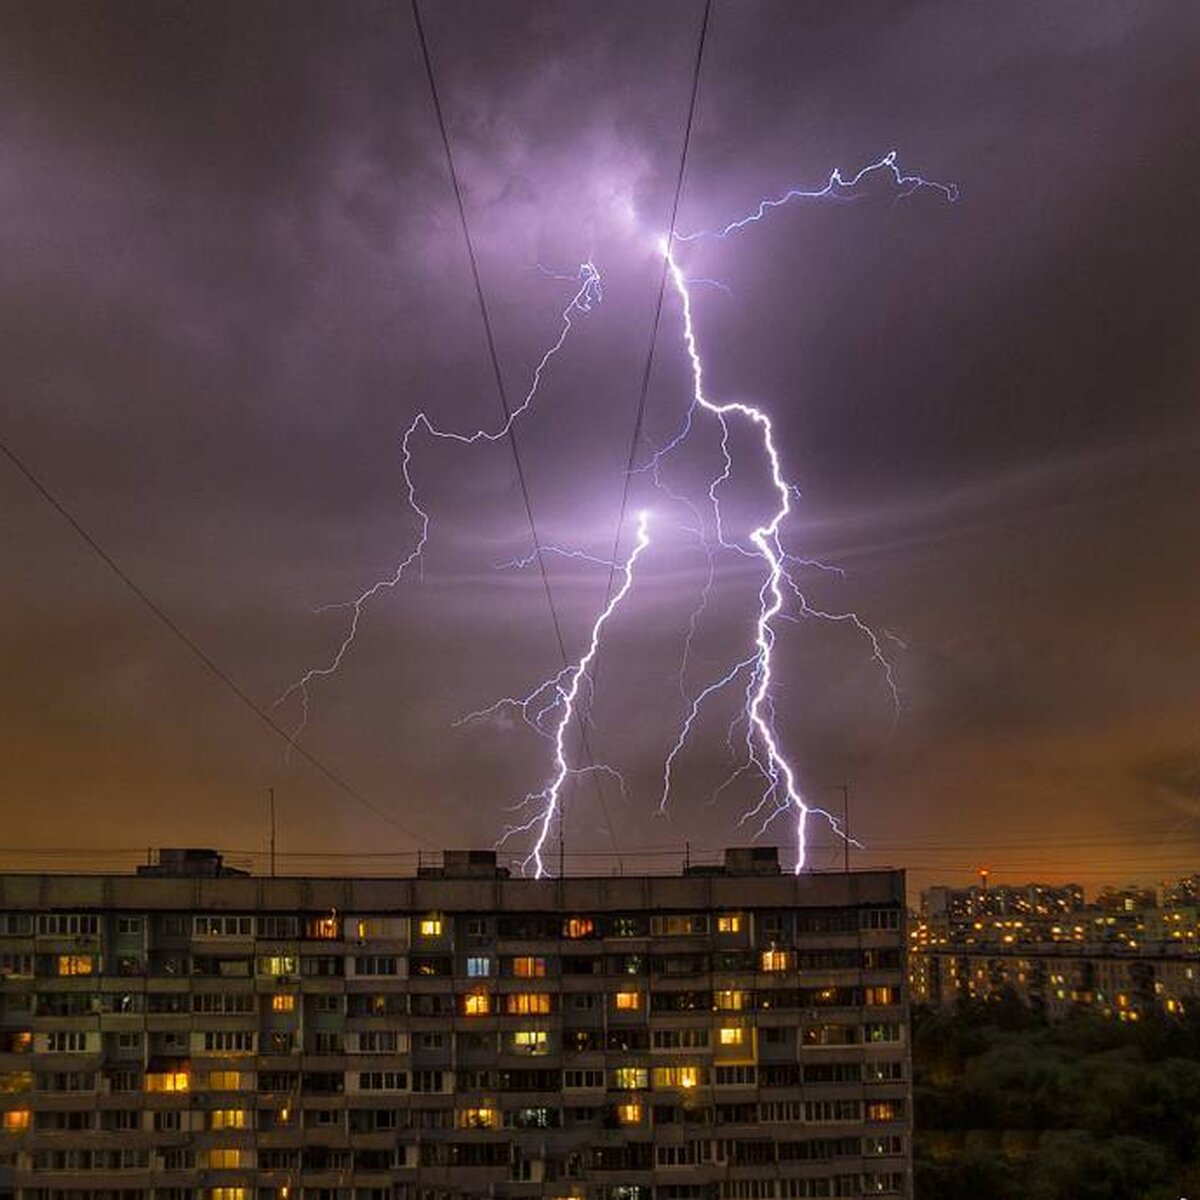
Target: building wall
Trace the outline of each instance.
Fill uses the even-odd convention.
[[[902,873],[865,872],[846,875],[698,875],[538,881],[502,878],[328,879],[0,876],[0,1190],[33,1200],[438,1200],[452,1196],[577,1197],[592,1200],[769,1200],[816,1196],[910,1195],[910,1067]]]

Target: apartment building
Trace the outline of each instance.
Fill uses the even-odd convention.
[[[689,868],[681,876],[511,879],[489,852],[452,852],[411,878],[269,878],[227,871],[213,852],[163,853],[159,865],[135,875],[0,875],[0,1192],[21,1200],[443,1200],[490,1197],[565,1200],[798,1200],[805,1197],[910,1196],[911,1087],[902,872],[782,875],[774,849],[727,850],[723,867]]]

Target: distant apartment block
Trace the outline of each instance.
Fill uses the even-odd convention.
[[[1137,1021],[1152,1013],[1178,1016],[1200,1005],[1200,910],[1197,906],[1197,875],[1163,886],[1161,907],[1153,890],[1141,888],[1104,889],[1089,906],[1077,885],[1054,888],[1038,884],[1013,887],[930,888],[923,894],[921,911],[910,918],[910,985],[914,1003],[943,1007],[965,999],[986,1000],[1009,995],[1054,1021],[1084,1008],[1123,1020]]]
[[[453,852],[412,878],[268,878],[227,871],[212,852],[163,852],[158,865],[133,875],[0,875],[0,1191],[19,1200],[512,1200],[769,1200],[910,1195],[911,1086],[902,872],[781,875],[774,850],[728,850],[723,867],[692,868],[680,876],[510,879],[488,852]]]

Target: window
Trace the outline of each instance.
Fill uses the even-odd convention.
[[[156,1111],[153,1116],[153,1126],[156,1132],[178,1132],[182,1126],[180,1110],[175,1110],[164,1110]]]
[[[472,956],[467,958],[467,973],[468,977],[485,977],[491,975],[491,961],[490,957],[482,956]]]
[[[744,1027],[728,1026],[719,1028],[718,1035],[719,1045],[733,1047],[739,1047],[744,1045],[746,1040],[746,1031]]]
[[[547,960],[543,957],[525,956],[527,957],[515,957],[512,961],[512,974],[517,977],[526,978],[535,978],[545,977],[547,973]]]
[[[85,1032],[79,1031],[57,1031],[47,1034],[47,1052],[54,1053],[79,1053],[86,1051],[87,1041],[87,1036]]]
[[[220,916],[205,915],[193,917],[192,930],[193,937],[253,938],[254,934],[253,918],[249,916]]]
[[[902,1081],[904,1077],[904,1065],[902,1061],[882,1060],[863,1063],[862,1077],[865,1082],[893,1082]]]
[[[870,908],[860,911],[860,928],[864,930],[898,930],[900,926],[900,914],[899,909],[893,908],[887,909]]]
[[[565,919],[563,923],[563,938],[578,939],[593,937],[596,931],[595,920],[590,917],[571,917]]]
[[[637,991],[622,991],[614,994],[614,1007],[619,1011],[639,1011],[642,1006],[642,994]]]
[[[613,1069],[611,1073],[611,1087],[616,1090],[629,1090],[644,1089],[648,1087],[649,1073],[647,1068],[641,1067],[626,1066]]]
[[[707,1072],[695,1065],[678,1065],[667,1067],[656,1067],[653,1071],[654,1088],[669,1088],[690,1089],[707,1082]]]
[[[248,1112],[244,1109],[216,1109],[209,1112],[209,1128],[213,1130],[236,1129],[244,1129],[249,1127]]]
[[[652,1043],[654,1049],[706,1048],[709,1044],[709,1031],[705,1029],[659,1029],[652,1032]]]
[[[57,956],[55,973],[59,976],[81,976],[92,975],[95,970],[95,959],[93,955],[61,955]]]
[[[548,1053],[548,1032],[540,1030],[518,1030],[512,1034],[513,1047],[516,1052],[532,1055],[542,1055]]]
[[[328,915],[308,918],[305,925],[305,937],[309,939],[322,940],[339,940],[341,936],[341,922],[335,910],[331,911]]]
[[[145,1092],[186,1092],[190,1090],[190,1073],[185,1070],[176,1070],[172,1071],[150,1072],[146,1074],[144,1084]]]
[[[413,1091],[425,1093],[440,1093],[446,1090],[445,1086],[445,1072],[438,1070],[421,1070],[413,1073]]]
[[[359,1073],[359,1090],[407,1091],[408,1083],[408,1073],[404,1071],[374,1071]]]
[[[207,1089],[214,1091],[229,1091],[240,1090],[244,1087],[242,1074],[237,1071],[213,1071],[208,1074]]]
[[[280,916],[273,915],[258,917],[258,936],[263,939],[272,940],[285,940],[294,939],[298,932],[298,919],[293,916]]]
[[[207,1190],[208,1200],[250,1200],[250,1189],[245,1187],[215,1187]]]
[[[755,1066],[716,1066],[714,1070],[714,1081],[717,1086],[753,1086],[757,1080],[757,1072]]]
[[[97,916],[75,914],[43,914],[38,917],[38,935],[64,937],[93,936],[98,933],[99,925]]]
[[[720,914],[717,919],[717,929],[718,933],[728,934],[741,932],[743,925],[743,919],[741,913],[728,913],[724,914]]]
[[[204,1051],[212,1053],[253,1053],[255,1037],[254,1032],[244,1031],[205,1031],[204,1036]]]
[[[279,978],[297,975],[297,959],[296,955],[259,956],[256,965],[256,973],[261,976],[271,976]]]
[[[809,1124],[851,1122],[862,1121],[862,1107],[860,1101],[852,1099],[830,1099],[822,1100],[806,1101],[804,1105],[804,1121]]]
[[[884,1122],[902,1119],[904,1112],[904,1103],[900,1100],[883,1100],[866,1103],[866,1121],[871,1122]]]
[[[763,972],[777,972],[789,970],[792,965],[790,951],[775,949],[762,950],[760,967]]]
[[[719,990],[714,993],[714,1009],[721,1011],[740,1011],[749,1007],[749,993],[739,990]]]
[[[465,1015],[470,1016],[488,1015],[491,1011],[491,998],[489,993],[485,991],[477,991],[463,995],[463,1010]],[[510,1006],[509,1011],[513,1011]]]
[[[895,1005],[900,1003],[900,990],[898,986],[877,985],[864,987],[863,1004],[879,1006]]]
[[[671,936],[707,934],[709,930],[709,919],[706,914],[688,915],[669,914],[651,917],[651,933],[656,936]]]
[[[294,1011],[296,1007],[296,998],[295,994],[291,994],[277,993],[271,997],[271,1011],[275,1013],[289,1013]]]
[[[443,922],[440,915],[432,914],[420,919],[418,928],[420,936],[432,938],[441,937],[443,930]]]
[[[496,1129],[499,1125],[499,1114],[497,1109],[488,1107],[458,1109],[455,1114],[455,1127],[461,1129]]]
[[[19,1133],[30,1129],[31,1114],[30,1109],[16,1109],[3,1112],[3,1131],[7,1133]]]
[[[143,928],[143,918],[139,916],[118,916],[116,926],[118,935],[141,935]]]
[[[551,1013],[551,995],[544,993],[514,993],[505,996],[505,1011],[510,1014],[519,1015],[539,1015]]]
[[[643,1118],[643,1106],[639,1103],[633,1102],[616,1105],[614,1110],[617,1121],[622,1125],[633,1125],[640,1124]]]
[[[392,1030],[361,1031],[358,1036],[359,1053],[396,1053],[398,1046],[398,1034]]]
[[[192,1011],[196,1013],[221,1014],[251,1014],[255,1008],[255,995],[250,992],[230,992],[210,993],[198,992],[192,994]]]
[[[361,976],[394,976],[398,974],[398,960],[396,956],[384,955],[370,955],[355,957],[355,974]]]
[[[902,1029],[900,1024],[895,1022],[872,1022],[863,1024],[863,1041],[871,1043],[894,1043],[902,1040]]]
[[[594,1069],[567,1069],[563,1075],[563,1085],[565,1089],[604,1089],[604,1071]]]

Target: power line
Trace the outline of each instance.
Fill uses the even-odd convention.
[[[705,0],[694,65],[691,90],[667,235],[667,248],[664,252],[662,270],[640,389],[614,540],[605,599],[607,605],[615,579],[617,554],[626,513],[639,443],[643,428],[656,344],[664,303],[669,270],[669,247],[674,235],[685,177],[687,160],[697,103],[703,57],[713,0]]]
[[[419,0],[412,0],[413,19],[430,88],[432,102],[442,142],[483,325],[484,334],[498,397],[507,427],[508,441],[512,454],[555,638],[564,668],[570,663],[559,617],[553,596],[519,449],[476,255],[465,210],[465,205],[438,90],[430,52],[419,9]],[[616,849],[616,837],[598,775],[592,771],[592,779],[612,844]],[[580,735],[584,756],[590,766],[595,764],[586,730],[581,722]]]
[[[354,800],[413,840],[425,845],[431,844],[370,800],[293,738],[232,679],[220,666],[128,573],[34,473],[8,444],[0,439],[0,450],[24,478],[69,525],[83,541],[171,634],[187,648],[195,658],[277,736],[328,780]]]

